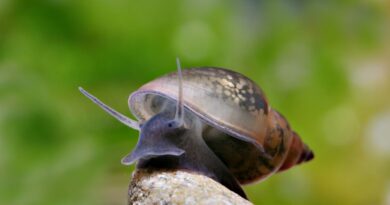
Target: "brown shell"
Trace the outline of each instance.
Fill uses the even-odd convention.
[[[294,136],[286,120],[277,112],[271,109],[262,90],[252,81],[246,77],[236,72],[220,68],[206,67],[208,68],[196,68],[183,70],[183,101],[186,111],[192,112],[210,126],[205,129],[203,136],[208,145],[227,166],[241,184],[249,183],[266,177],[278,170],[283,164],[288,154],[289,148]],[[176,73],[172,73],[156,79],[146,84],[130,95],[129,104],[131,111],[142,123],[161,111],[161,99],[168,99],[174,101],[178,98],[178,82]],[[292,156],[294,159],[301,156]]]
[[[260,88],[252,81],[246,77],[238,73],[228,70],[220,68],[196,68],[183,70],[183,97],[185,108],[194,113],[209,124],[225,132],[242,140],[250,142],[262,146],[266,129],[265,125],[269,108],[266,98]],[[174,100],[178,98],[178,82],[176,73],[172,73],[156,79],[146,84],[132,94],[129,99],[129,105],[132,112],[139,120],[143,121],[148,119],[157,113],[159,108],[153,107],[153,97],[157,95]]]
[[[287,121],[277,112],[271,109],[267,123],[267,130],[265,140],[263,146],[266,152],[269,157],[266,156],[252,145],[252,144],[238,140],[228,136],[223,137],[206,139],[207,143],[224,163],[225,163],[241,184],[248,184],[259,180],[264,179],[280,169],[283,164],[288,154],[291,143],[293,140],[293,136]]]

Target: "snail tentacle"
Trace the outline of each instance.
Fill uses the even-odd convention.
[[[178,97],[176,111],[175,120],[180,124],[178,125],[183,125],[184,123],[184,112],[183,95],[183,88],[182,77],[183,79],[182,72],[179,58],[176,58],[178,77],[178,84],[179,82],[178,91]]]
[[[124,124],[136,130],[140,130],[140,127],[138,122],[133,120],[122,114],[118,112],[102,102],[97,98],[83,89],[82,87],[79,87],[80,92],[84,94],[85,96],[91,100],[100,107],[112,116]]]

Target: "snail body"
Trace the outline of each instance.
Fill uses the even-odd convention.
[[[313,154],[300,138],[290,127],[286,119],[279,113],[270,107],[263,91],[252,81],[241,74],[226,69],[213,67],[186,69],[182,71],[178,61],[178,72],[165,75],[146,84],[130,95],[129,100],[129,108],[138,121],[132,120],[112,109],[80,87],[80,91],[124,124],[140,131],[140,135],[136,148],[128,155],[122,159],[122,163],[128,165],[138,161],[137,168],[170,169],[179,169],[197,172],[210,177],[245,198],[246,196],[240,185],[250,183],[264,179],[276,172],[285,170],[295,165],[313,159]]]

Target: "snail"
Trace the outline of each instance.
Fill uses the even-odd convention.
[[[253,81],[241,74],[224,68],[208,67],[181,70],[180,63],[177,58],[177,72],[171,73],[158,78],[144,85],[130,95],[128,102],[131,111],[138,121],[133,120],[114,110],[80,87],[80,91],[87,97],[111,115],[129,127],[140,131],[139,139],[134,150],[122,159],[122,164],[129,165],[137,162],[137,169],[185,170],[202,174],[210,177],[241,196],[247,198],[241,186],[264,179],[273,174],[287,169],[295,165],[311,160],[314,156],[312,151],[303,143],[298,134],[291,129],[286,119],[278,112],[270,107],[264,93]]]

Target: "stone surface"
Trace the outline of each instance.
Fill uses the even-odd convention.
[[[146,170],[139,170],[133,173],[133,178],[129,186],[128,197],[128,204],[141,205],[145,204],[178,205],[184,204],[185,205],[231,205],[235,204],[244,205],[251,205],[251,203],[210,178],[199,174],[182,171],[164,171],[154,172]]]

